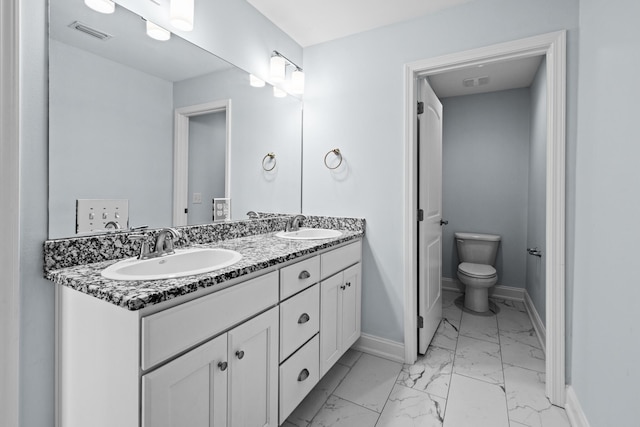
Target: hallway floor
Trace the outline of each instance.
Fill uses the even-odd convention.
[[[522,302],[493,300],[499,309],[497,315],[483,316],[463,312],[453,301],[461,294],[444,291],[443,296],[443,320],[425,356],[419,357],[414,365],[405,365],[349,349],[343,357],[323,378],[287,420],[283,426],[379,427],[432,426],[457,427],[520,427],[525,426],[570,427],[565,410],[551,405],[544,395],[544,355]]]

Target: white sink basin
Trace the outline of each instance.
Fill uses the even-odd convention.
[[[239,261],[243,257],[240,253],[230,250],[214,248],[195,248],[191,249],[177,249],[174,254],[157,258],[142,260],[131,258],[113,264],[102,271],[101,275],[106,278],[116,280],[154,280],[174,278],[205,273],[229,266]]]
[[[329,229],[307,228],[301,228],[296,231],[288,231],[290,232],[283,231],[276,233],[275,236],[281,238],[297,240],[309,240],[320,239],[333,238],[338,237],[342,235],[341,231]]]

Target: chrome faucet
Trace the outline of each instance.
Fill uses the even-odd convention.
[[[288,221],[286,226],[285,231],[289,232],[292,231],[298,231],[301,223],[301,221],[305,220],[307,218],[303,215],[296,215],[289,221]]]
[[[128,235],[130,240],[141,240],[141,245],[138,257],[141,260],[154,258],[174,254],[174,240],[179,239],[181,235],[179,231],[173,228],[163,228],[157,234],[153,252],[150,248],[151,238],[149,235],[139,234]]]
[[[260,218],[260,214],[255,211],[251,211],[247,212],[248,219],[256,219]]]

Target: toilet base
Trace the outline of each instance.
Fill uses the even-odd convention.
[[[475,287],[467,285],[465,288],[465,296],[464,303],[464,307],[475,312],[482,313],[489,311],[488,287]]]

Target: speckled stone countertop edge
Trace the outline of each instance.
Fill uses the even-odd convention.
[[[134,311],[203,289],[208,288],[311,254],[364,237],[364,230],[353,231],[343,230],[343,235],[332,239],[310,240],[288,240],[275,237],[274,232],[209,243],[192,245],[192,247],[213,247],[236,250],[244,257],[234,265],[210,273],[171,279],[148,281],[118,281],[103,278],[100,273],[105,268],[119,260],[112,260],[57,269],[47,271],[45,277],[56,284],[68,287],[129,310]]]

